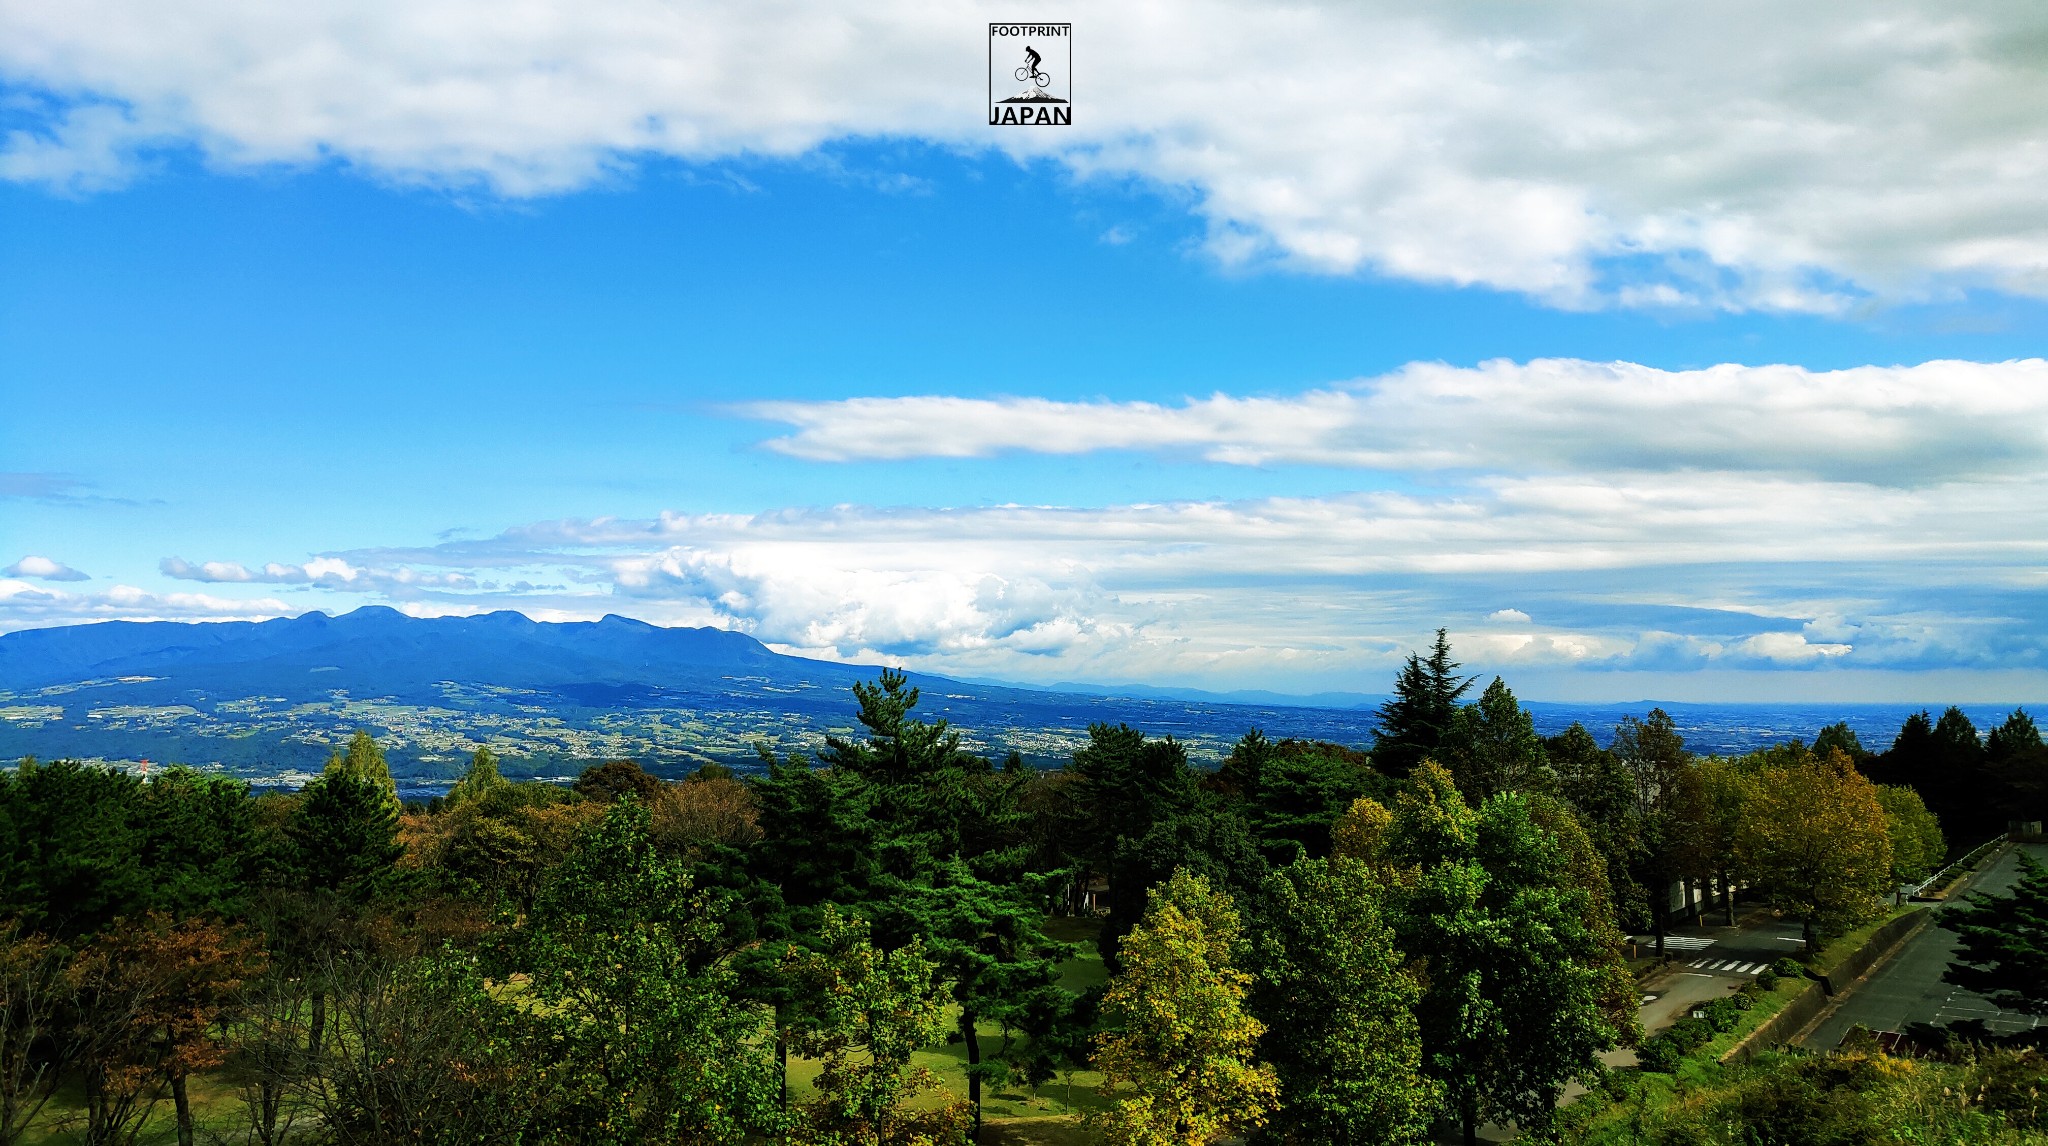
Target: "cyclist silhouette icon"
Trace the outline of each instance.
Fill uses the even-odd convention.
[[[1014,77],[1020,81],[1028,80],[1041,90],[1051,83],[1050,75],[1039,70],[1038,66],[1042,59],[1041,55],[1028,44],[1025,48],[1026,64],[1014,72]]]

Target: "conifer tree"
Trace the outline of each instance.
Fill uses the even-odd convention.
[[[1380,707],[1374,736],[1373,761],[1378,770],[1396,778],[1403,777],[1441,746],[1455,716],[1458,702],[1478,678],[1458,676],[1459,662],[1452,660],[1446,630],[1439,628],[1428,658],[1411,653],[1396,677],[1393,697]]]
[[[1957,957],[1944,974],[1948,982],[1984,996],[1998,1006],[2032,1014],[2048,1014],[2048,869],[2022,850],[2017,857],[2023,873],[2010,892],[2003,894],[1972,894],[1965,905],[1944,909],[1937,918],[1941,926],[1959,934]]]
[[[1499,792],[1548,790],[1554,782],[1541,739],[1534,730],[1533,720],[1498,676],[1483,692],[1479,701],[1456,710],[1438,755],[1470,799],[1481,801]]]

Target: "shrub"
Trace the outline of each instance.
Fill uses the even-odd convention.
[[[1805,967],[1797,961],[1785,956],[1774,962],[1769,969],[1779,978],[1800,978],[1805,976]]]
[[[1768,967],[1759,972],[1753,981],[1756,988],[1761,991],[1768,991],[1774,989],[1778,984],[1780,977],[1774,969]]]
[[[1672,1073],[1683,1056],[1669,1039],[1661,1034],[1645,1041],[1638,1051],[1638,1060],[1642,1070],[1663,1073]]]

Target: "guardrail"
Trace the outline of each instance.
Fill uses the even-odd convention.
[[[1961,874],[1963,870],[1973,867],[1992,851],[2007,841],[2007,836],[2002,834],[1992,838],[1957,860],[1939,870],[1905,893],[1907,899],[1921,899],[1928,887],[1945,887]]]

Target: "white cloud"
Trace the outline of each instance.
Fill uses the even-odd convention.
[[[1706,305],[1831,312],[1866,290],[1893,297],[1973,286],[2047,294],[2048,73],[2032,53],[2048,17],[2030,5],[1879,0],[1858,5],[1545,3],[1251,3],[1247,0],[1152,0],[1090,9],[1076,25],[1080,102],[1071,131],[995,133],[982,122],[984,52],[978,25],[1004,14],[987,5],[886,0],[853,8],[790,0],[744,5],[636,0],[590,5],[558,0],[366,0],[351,5],[0,0],[0,75],[52,97],[0,151],[0,175],[79,188],[115,182],[148,147],[191,145],[225,167],[338,160],[384,177],[537,194],[586,186],[650,155],[697,161],[800,154],[836,140],[893,137],[1056,160],[1083,176],[1136,177],[1187,196],[1219,258],[1516,290],[1562,304]]]
[[[69,582],[90,580],[90,575],[43,556],[29,555],[0,570],[0,574],[10,577],[32,577],[40,580]]]
[[[622,595],[697,598],[742,629],[780,646],[849,658],[871,655],[957,654],[996,648],[1029,655],[1059,654],[1089,641],[1127,633],[1121,626],[1098,624],[1087,615],[1093,592],[1071,581],[1057,589],[1037,576],[1007,577],[969,565],[935,564],[928,552],[910,562],[890,561],[871,551],[863,557],[836,551],[842,547],[801,542],[779,545],[745,545],[722,552],[681,546],[613,562],[616,585]]]
[[[1794,366],[1723,366],[1672,372],[1628,363],[1551,359],[1522,364],[1495,360],[1470,369],[1422,362],[1365,382],[1282,397],[1213,396],[1172,406],[1143,402],[1069,402],[1030,398],[973,399],[943,396],[747,403],[738,412],[797,428],[767,447],[793,456],[823,461],[986,456],[1006,451],[1075,454],[1112,449],[1177,452],[1224,464],[1341,466],[1404,471],[1457,469],[1504,472],[1714,469],[1762,471],[1891,484],[1923,484],[1989,473],[2048,470],[2048,362],[2038,359],[1996,363],[1934,361],[1915,366],[1813,371]]]
[[[936,671],[1040,680],[1149,680],[1219,687],[1364,687],[1441,623],[1475,666],[1596,669],[2020,668],[2048,663],[2048,641],[2033,605],[2048,558],[2048,475],[2036,473],[1907,487],[1728,472],[1481,475],[1440,491],[1093,507],[1005,506],[958,509],[828,509],[546,522],[436,547],[341,554],[359,577],[348,593],[390,593],[375,578],[394,569],[442,570],[476,588],[407,590],[405,599],[455,610],[508,606],[559,618],[625,612],[655,621],[737,627],[785,649],[842,659],[903,661]],[[487,588],[484,570],[529,569],[540,583],[574,588]]]
[[[196,593],[152,593],[132,585],[114,585],[102,591],[78,592],[39,588],[20,580],[0,579],[0,631],[108,620],[263,620],[298,612],[276,598],[236,599]]]
[[[159,561],[159,571],[171,578],[211,583],[258,583],[317,586],[335,589],[389,589],[411,587],[461,589],[474,587],[474,581],[465,575],[446,573],[422,573],[411,568],[363,569],[334,557],[317,557],[300,564],[268,563],[257,571],[235,562],[211,561],[195,564],[173,555]]]

